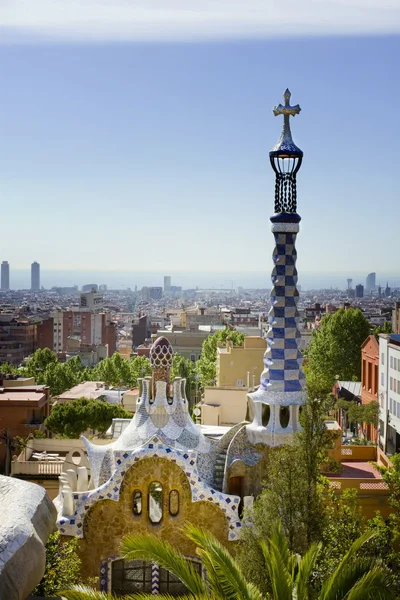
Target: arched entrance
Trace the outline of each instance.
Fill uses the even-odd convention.
[[[117,559],[112,562],[111,567],[111,580],[110,591],[117,596],[122,596],[135,593],[146,593],[155,595],[160,594],[168,594],[173,597],[177,597],[187,595],[189,591],[187,587],[177,578],[168,571],[153,563],[139,560],[131,560]],[[197,572],[201,575],[202,571],[201,563],[196,559],[187,558],[187,561],[191,563]]]

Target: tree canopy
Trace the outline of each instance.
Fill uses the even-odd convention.
[[[131,418],[132,414],[121,406],[108,403],[106,400],[94,399],[80,398],[69,402],[58,402],[52,409],[50,416],[45,420],[44,424],[47,429],[52,432],[66,437],[74,439],[78,438],[81,434],[89,429],[97,431],[103,434],[110,427],[113,418]]]
[[[348,381],[361,379],[361,346],[370,333],[370,325],[360,309],[348,309],[340,309],[334,313],[324,316],[321,321],[320,328],[313,332],[312,340],[306,354],[306,363],[307,379],[311,381],[316,378],[322,383],[326,393],[328,393],[336,378]]]

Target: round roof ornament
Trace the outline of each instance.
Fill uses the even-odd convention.
[[[164,337],[160,337],[155,340],[150,350],[150,363],[153,368],[165,367],[170,368],[172,365],[173,356],[174,352],[172,347],[169,341]]]

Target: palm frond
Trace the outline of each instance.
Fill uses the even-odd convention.
[[[59,594],[67,600],[114,600],[117,596],[103,592],[96,591],[92,588],[85,586],[75,586],[70,590],[60,591]]]
[[[280,548],[270,538],[267,542],[263,541],[260,544],[264,557],[265,563],[271,583],[274,600],[292,600],[292,596],[294,584],[291,572],[288,568],[292,569],[291,561],[289,559],[289,565],[285,563],[280,551]]]
[[[116,596],[109,593],[96,591],[89,587],[83,586],[74,586],[74,588],[70,590],[59,592],[65,600],[154,600],[154,595],[146,593],[137,593],[120,596]],[[169,594],[161,594],[156,596],[161,600],[175,600],[176,597]],[[206,594],[204,595],[196,595],[196,600],[210,600],[210,596]],[[194,600],[194,595],[186,595],[184,596],[179,596],[180,600]]]
[[[138,534],[125,536],[121,544],[121,553],[125,558],[130,560],[139,559],[155,563],[173,573],[190,591],[194,596],[202,596],[207,595],[207,588],[206,583],[189,562],[169,543],[158,539],[151,535],[140,535]]]
[[[378,567],[369,571],[361,578],[355,584],[346,598],[346,600],[395,600],[396,595],[392,577],[390,573],[387,569]]]
[[[309,594],[309,583],[311,575],[314,569],[317,558],[322,548],[322,543],[313,543],[298,563],[298,569],[295,581],[296,595],[296,600],[308,600]]]
[[[355,558],[336,574],[335,573],[325,581],[322,587],[319,600],[340,600],[345,597],[347,600],[347,596],[354,587],[367,573],[376,569],[378,570],[382,568],[382,564],[380,560],[372,557]]]
[[[321,589],[320,596],[320,600],[339,600],[345,597],[359,579],[368,571],[378,566],[379,562],[374,558],[355,559],[356,552],[368,541],[376,536],[376,532],[367,531],[356,540],[355,540],[350,548],[339,564],[334,572],[324,583]]]
[[[254,585],[247,582],[237,563],[226,548],[210,533],[194,526],[188,523],[184,529],[187,536],[190,539],[197,545],[197,554],[201,559],[206,570],[210,587],[213,597],[223,600],[237,600],[238,597],[242,600],[262,600],[262,595],[258,589]]]

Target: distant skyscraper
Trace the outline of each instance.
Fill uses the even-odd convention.
[[[40,264],[36,262],[33,262],[31,266],[31,289],[32,291],[36,291],[40,290]]]
[[[364,295],[364,286],[361,284],[357,284],[355,290],[355,294],[356,298],[362,298]]]
[[[3,261],[1,265],[1,290],[6,291],[10,289],[10,269],[8,261]]]
[[[369,274],[368,275],[366,279],[366,283],[365,287],[366,291],[374,291],[376,287],[376,274],[377,273],[373,272]]]
[[[164,292],[166,292],[170,290],[171,286],[171,276],[164,276]]]

